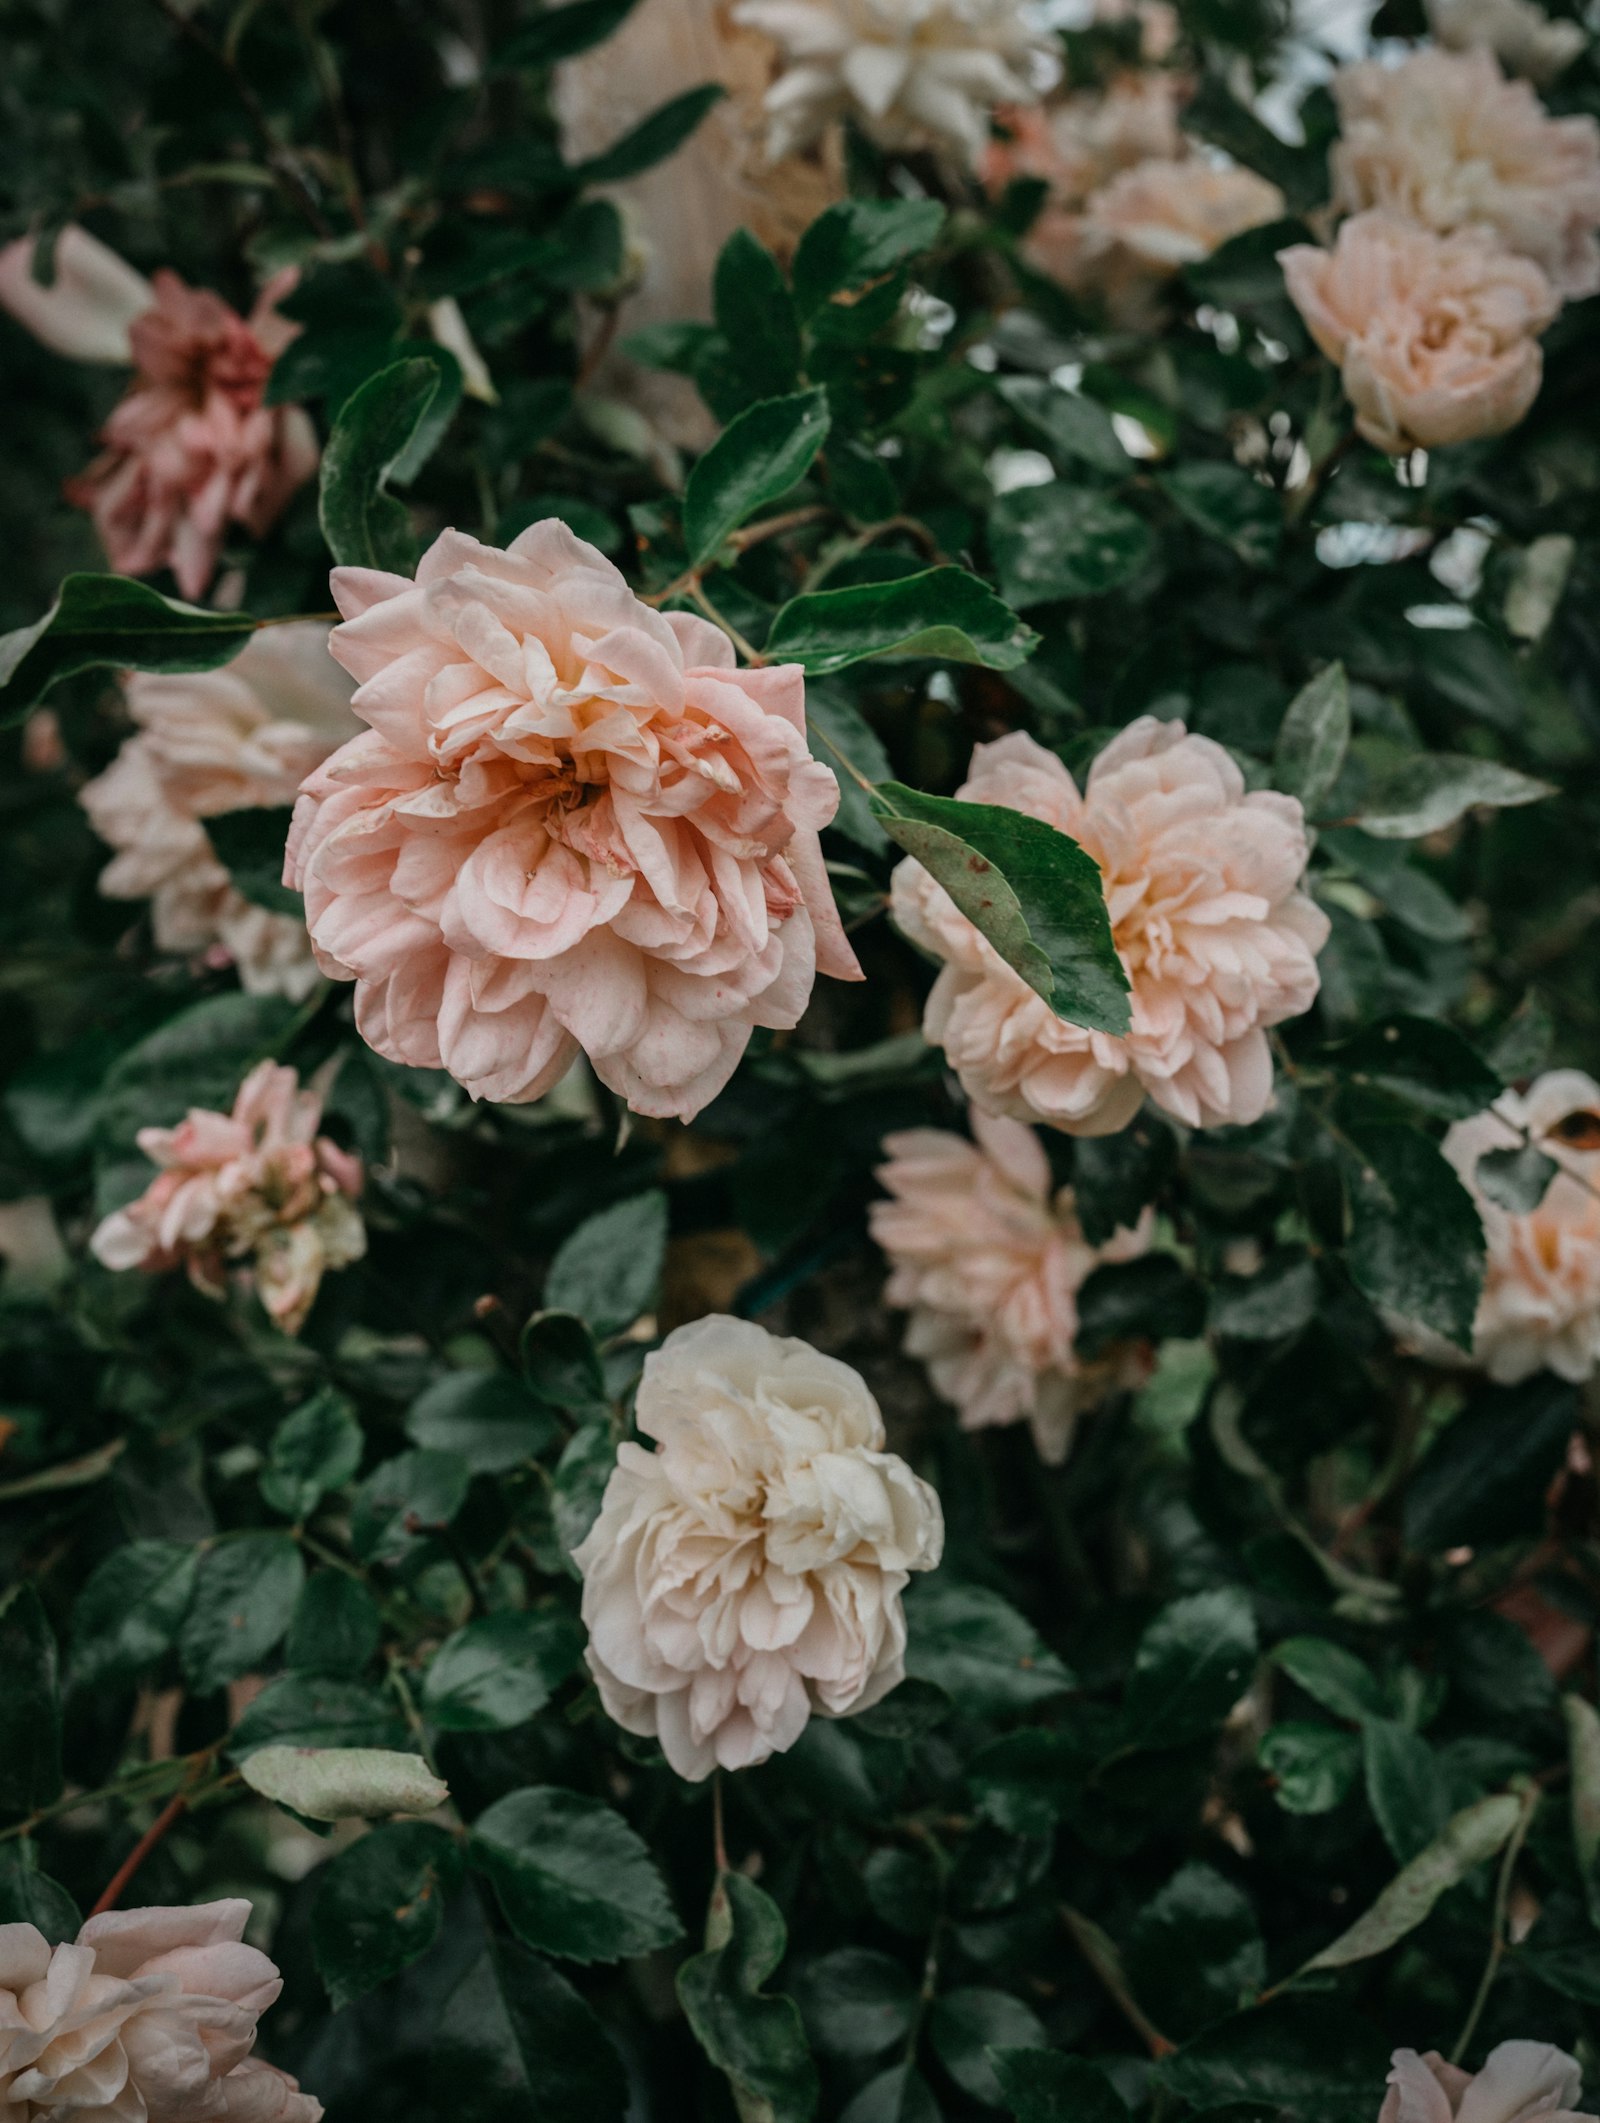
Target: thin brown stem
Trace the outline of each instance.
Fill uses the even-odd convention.
[[[122,1894],[153,1849],[158,1845],[187,1809],[188,1793],[185,1789],[173,1795],[115,1873],[89,1912],[91,1918],[114,1908]]]
[[[713,1806],[713,1849],[715,1869],[719,1878],[730,1870],[725,1838],[723,1786],[721,1771],[714,1773],[712,1794]]]

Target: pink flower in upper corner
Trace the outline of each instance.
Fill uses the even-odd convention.
[[[279,1996],[283,1982],[271,1959],[242,1940],[252,1906],[242,1898],[191,1907],[156,1907],[91,1916],[73,1942],[52,1947],[31,1923],[0,1925],[0,2108],[38,2123],[93,2117],[97,2123],[319,2123],[324,2108],[287,2074],[251,2055],[259,2018]]]
[[[248,1259],[255,1288],[272,1320],[287,1334],[298,1333],[315,1300],[323,1274],[363,1257],[366,1233],[355,1205],[364,1181],[360,1161],[317,1133],[322,1101],[315,1091],[299,1089],[296,1071],[267,1061],[257,1065],[240,1087],[231,1115],[194,1108],[176,1128],[143,1128],[137,1138],[139,1149],[162,1169],[142,1196],[102,1220],[89,1242],[97,1258],[111,1269],[161,1272],[182,1264],[196,1288],[215,1298],[226,1296],[228,1263]]]
[[[1475,2075],[1445,2060],[1435,2050],[1422,2055],[1408,2048],[1393,2051],[1388,2088],[1377,2123],[1536,2123],[1570,2123],[1583,2114],[1574,2107],[1582,2097],[1581,2070],[1575,2059],[1549,2044],[1515,2039],[1497,2045]]]
[[[1134,1259],[1148,1249],[1154,1216],[1147,1208],[1134,1230],[1118,1230],[1104,1246],[1089,1244],[1078,1221],[1071,1187],[1054,1188],[1047,1156],[1031,1128],[973,1109],[973,1142],[946,1130],[916,1129],[890,1134],[883,1143],[889,1159],[876,1174],[892,1198],[871,1204],[870,1230],[892,1265],[885,1301],[910,1312],[905,1348],[926,1363],[935,1388],[957,1409],[963,1429],[1029,1420],[1041,1458],[1056,1464],[1067,1458],[1078,1415],[1113,1390],[1140,1383],[1149,1369],[1147,1349],[1126,1344],[1102,1360],[1086,1364],[1076,1355],[1077,1292],[1097,1265]]]
[[[1362,436],[1391,455],[1505,432],[1522,421],[1537,395],[1543,372],[1538,336],[1553,320],[1561,304],[1542,270],[1529,259],[1506,252],[1484,231],[1474,229],[1443,237],[1390,213],[1372,210],[1343,223],[1332,251],[1301,244],[1278,254],[1290,295],[1321,350],[1337,364]]]
[[[1580,1072],[1562,1069],[1539,1077],[1525,1094],[1504,1093],[1491,1110],[1449,1128],[1442,1149],[1475,1198],[1489,1250],[1486,1278],[1474,1325],[1473,1358],[1497,1383],[1512,1385],[1544,1367],[1575,1384],[1590,1378],[1600,1364],[1600,1147],[1600,1084]],[[1517,1149],[1527,1137],[1560,1167],[1535,1209],[1521,1214],[1507,1210],[1485,1195],[1478,1173],[1479,1160],[1488,1151]],[[1448,1360],[1447,1352],[1413,1333],[1407,1336],[1423,1353]]]
[[[1538,263],[1562,299],[1578,299],[1600,290],[1600,123],[1590,114],[1551,118],[1528,82],[1506,80],[1490,52],[1422,49],[1393,67],[1369,60],[1340,69],[1332,81],[1343,131],[1331,154],[1335,204],[1346,213],[1382,207],[1444,235],[1475,225],[1491,231],[1507,249]]]
[[[1094,761],[1082,796],[1061,761],[1021,732],[976,748],[962,799],[1000,804],[1045,820],[1075,838],[1100,866],[1114,941],[1132,988],[1130,1033],[1123,1038],[1066,1024],[1006,963],[921,865],[907,857],[891,881],[894,918],[912,940],[945,962],[927,1002],[923,1032],[946,1052],[970,1098],[982,1109],[1088,1136],[1113,1133],[1131,1121],[1144,1096],[1192,1127],[1250,1123],[1267,1110],[1274,1078],[1267,1029],[1307,1011],[1319,990],[1316,956],[1328,934],[1328,917],[1298,890],[1308,854],[1303,812],[1294,797],[1268,791],[1246,793],[1242,773],[1220,744],[1148,715],[1128,726]]]
[[[190,288],[170,271],[155,274],[153,306],[131,324],[134,381],[102,430],[103,453],[67,487],[68,498],[90,511],[113,569],[134,576],[170,567],[185,598],[199,598],[212,580],[224,534],[231,523],[261,537],[317,468],[316,434],[303,408],[265,405],[263,392],[274,361],[299,329],[279,316],[274,305],[296,285],[297,269],[288,267],[265,286],[246,319],[214,293]]]
[[[817,972],[860,978],[833,902],[817,838],[839,801],[835,776],[807,752],[802,671],[795,664],[738,670],[727,636],[701,619],[645,606],[606,558],[553,519],[529,527],[505,553],[446,530],[422,560],[415,581],[352,567],[334,571],[333,591],[347,622],[333,632],[332,651],[360,682],[352,705],[371,726],[309,777],[296,812],[285,876],[304,891],[311,937],[324,972],[356,980],[357,1025],[377,1052],[409,1065],[444,1068],[476,1097],[514,1103],[539,1097],[583,1048],[601,1079],[640,1113],[690,1119],[726,1084],[756,1026],[792,1028],[803,1013]]]
[[[302,919],[252,903],[237,890],[212,848],[203,820],[240,808],[290,806],[305,776],[361,726],[350,708],[351,681],[328,653],[328,628],[315,620],[260,629],[229,665],[206,673],[128,675],[123,685],[135,729],[107,770],[84,786],[79,795],[98,836],[117,852],[99,879],[102,892],[114,899],[149,899],[157,948],[190,956],[219,949],[236,964],[242,985],[251,993],[281,993],[299,1001],[310,994],[319,977]]]

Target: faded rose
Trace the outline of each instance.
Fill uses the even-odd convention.
[[[1437,2051],[1395,2050],[1379,2123],[1536,2123],[1574,2123],[1576,2102],[1582,2098],[1581,2071],[1575,2059],[1549,2044],[1515,2040],[1497,2044],[1476,2075],[1444,2060]]]

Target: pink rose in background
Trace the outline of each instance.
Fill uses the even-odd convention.
[[[255,1287],[267,1312],[285,1333],[297,1333],[313,1305],[324,1272],[363,1257],[367,1242],[355,1203],[364,1182],[360,1162],[317,1133],[323,1104],[317,1092],[299,1089],[296,1071],[267,1061],[258,1065],[242,1083],[230,1115],[195,1107],[177,1127],[139,1130],[139,1149],[162,1169],[141,1197],[101,1221],[89,1243],[108,1268],[159,1273],[182,1264],[194,1286],[213,1298],[227,1295],[229,1262],[249,1259]]]
[[[1279,189],[1250,170],[1235,166],[1214,167],[1198,158],[1150,159],[1124,170],[1089,198],[1078,221],[1074,255],[1061,276],[1076,291],[1094,290],[1104,295],[1114,319],[1130,329],[1149,325],[1156,291],[1185,265],[1200,262],[1233,236],[1284,217],[1287,205]]]
[[[1503,250],[1482,230],[1445,237],[1376,209],[1344,222],[1332,251],[1299,244],[1279,254],[1288,290],[1320,349],[1337,363],[1362,436],[1392,454],[1506,432],[1524,417],[1539,392],[1543,359],[1537,340],[1561,306],[1539,266]]]
[[[211,291],[191,289],[170,271],[156,273],[153,305],[129,329],[136,376],[102,431],[103,452],[67,489],[68,498],[90,511],[113,569],[136,576],[169,566],[185,598],[199,598],[209,585],[229,523],[262,536],[316,469],[319,455],[314,429],[302,408],[264,405],[263,394],[273,363],[298,329],[277,315],[275,303],[295,286],[298,269],[288,268],[267,283],[247,320]]]
[[[229,665],[210,672],[179,674],[136,673],[124,679],[125,698],[136,728],[108,769],[83,787],[79,795],[98,836],[117,852],[99,879],[102,892],[113,899],[149,899],[156,947],[191,956],[218,948],[236,964],[245,990],[305,998],[319,978],[302,920],[249,902],[235,887],[213,849],[202,821],[236,809],[292,805],[304,776],[361,726],[350,708],[351,682],[329,654],[327,625],[313,620],[262,628]]]
[[[1272,1064],[1267,1029],[1307,1011],[1319,990],[1316,956],[1328,934],[1328,917],[1297,889],[1308,855],[1303,813],[1295,798],[1267,790],[1247,793],[1239,767],[1219,744],[1148,715],[1129,725],[1094,761],[1082,796],[1061,761],[1021,732],[976,748],[962,799],[1000,804],[1045,820],[1075,838],[1100,866],[1114,940],[1131,985],[1131,1032],[1123,1038],[1067,1024],[1012,970],[920,864],[907,857],[891,881],[894,918],[915,943],[945,962],[925,1006],[924,1035],[944,1049],[970,1098],[982,1109],[1088,1136],[1112,1133],[1130,1122],[1145,1096],[1193,1128],[1259,1120],[1272,1096]]]
[[[97,2123],[319,2123],[323,2106],[286,2074],[251,2055],[259,2019],[283,1989],[277,1968],[266,1955],[242,1942],[251,1904],[242,1899],[201,1905],[103,1913],[86,1921],[74,1943],[52,1947],[31,1923],[0,1924],[0,2109],[33,2123],[81,2117]]]
[[[877,1176],[892,1198],[870,1205],[870,1231],[892,1264],[885,1301],[910,1312],[905,1348],[926,1363],[934,1385],[970,1430],[1027,1419],[1042,1459],[1059,1464],[1069,1451],[1078,1415],[1109,1392],[1139,1383],[1148,1371],[1148,1351],[1129,1345],[1102,1361],[1083,1363],[1075,1353],[1078,1290],[1097,1265],[1134,1258],[1148,1250],[1154,1214],[1144,1211],[1135,1230],[1120,1230],[1102,1247],[1089,1244],[1077,1219],[1071,1187],[1054,1187],[1048,1158],[1031,1128],[974,1110],[970,1116],[975,1142],[945,1130],[915,1129],[887,1135]]]
[[[1576,2123],[1575,2103],[1582,2098],[1581,2070],[1575,2059],[1549,2044],[1515,2040],[1497,2044],[1476,2075],[1444,2060],[1436,2050],[1420,2055],[1412,2049],[1396,2049],[1378,2123],[1535,2123]]]
[[[602,1080],[640,1113],[690,1119],[725,1085],[757,1025],[789,1029],[801,1018],[817,972],[861,977],[833,904],[817,837],[838,806],[837,781],[806,749],[802,671],[794,665],[738,670],[728,638],[699,617],[650,609],[603,556],[552,519],[525,530],[505,553],[446,530],[421,562],[415,581],[362,569],[336,569],[333,590],[345,618],[330,646],[360,683],[352,705],[371,727],[309,776],[296,812],[285,876],[304,890],[310,933],[324,972],[356,981],[357,1025],[379,1054],[417,1066],[444,1068],[478,1098],[526,1102],[550,1089],[582,1048]]]
[[[1600,292],[1600,123],[1587,114],[1552,119],[1527,81],[1508,81],[1489,52],[1422,49],[1393,67],[1371,60],[1344,67],[1332,79],[1343,128],[1331,156],[1335,205],[1349,214],[1377,206],[1445,235],[1471,226],[1491,230],[1507,249],[1536,262],[1564,300]]]

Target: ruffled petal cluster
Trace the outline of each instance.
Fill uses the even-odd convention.
[[[134,673],[123,682],[127,707],[137,727],[107,770],[84,786],[79,796],[99,837],[117,852],[99,879],[102,892],[115,899],[149,899],[157,948],[189,955],[217,951],[237,965],[242,985],[252,993],[281,993],[298,1000],[310,994],[319,977],[302,921],[248,901],[232,884],[205,831],[204,820],[232,810],[292,805],[304,776],[360,727],[350,708],[351,682],[328,654],[328,630],[321,622],[299,622],[261,629],[232,663],[216,671],[181,674]]]
[[[313,1304],[324,1273],[363,1257],[366,1233],[355,1204],[364,1182],[360,1162],[317,1132],[323,1107],[317,1092],[300,1089],[296,1072],[268,1061],[258,1065],[241,1085],[230,1115],[194,1107],[176,1128],[144,1128],[136,1138],[141,1151],[162,1169],[142,1196],[102,1220],[90,1239],[93,1252],[110,1269],[160,1272],[182,1265],[197,1288],[217,1298],[226,1295],[228,1263],[249,1260],[252,1283],[272,1319],[286,1334],[298,1332]]]
[[[1600,123],[1590,114],[1551,118],[1528,82],[1506,80],[1490,52],[1423,49],[1391,67],[1372,60],[1345,67],[1332,80],[1343,129],[1331,155],[1335,205],[1347,214],[1380,207],[1442,235],[1475,226],[1492,231],[1504,248],[1538,264],[1559,296],[1570,301],[1600,290]]]
[[[522,1102],[542,1095],[583,1049],[603,1081],[639,1112],[690,1119],[725,1085],[756,1027],[792,1028],[806,1007],[816,972],[860,978],[833,904],[817,837],[838,806],[837,781],[806,749],[802,671],[793,665],[738,669],[727,636],[701,619],[645,606],[604,557],[553,519],[529,528],[504,553],[447,530],[422,560],[415,581],[362,569],[337,569],[333,589],[345,618],[330,646],[359,683],[352,705],[370,728],[309,776],[295,813],[286,877],[304,891],[310,934],[324,972],[356,980],[357,1025],[376,1051],[398,1062],[445,1069],[478,1098]]]
[[[906,1635],[901,1596],[910,1574],[938,1564],[944,1531],[937,1495],[885,1446],[881,1414],[859,1373],[796,1339],[776,1337],[750,1322],[714,1315],[677,1330],[646,1361],[635,1408],[638,1428],[657,1448],[623,1443],[594,1526],[573,1556],[584,1577],[582,1611],[590,1636],[588,1659],[608,1713],[628,1731],[657,1738],[671,1766],[686,1779],[753,1765],[793,1746],[814,1710],[832,1717],[870,1706],[903,1678]]]
[[[277,1969],[266,1955],[242,1942],[251,1904],[231,1899],[205,1905],[104,1913],[87,1920],[74,1942],[51,1946],[31,1923],[0,1924],[0,2110],[22,2123],[228,2123],[319,2123],[323,2106],[286,2074],[251,2055],[259,2019],[283,1989]]]
[[[1437,2051],[1395,2050],[1379,2123],[1535,2123],[1580,2123],[1575,2104],[1582,2098],[1581,2070],[1575,2059],[1550,2044],[1514,2039],[1496,2045],[1477,2074],[1445,2061]]]
[[[1279,254],[1289,292],[1321,350],[1340,366],[1342,382],[1363,437],[1392,454],[1506,432],[1521,421],[1537,396],[1543,372],[1538,336],[1556,316],[1561,301],[1536,263],[1503,250],[1481,229],[1445,236],[1375,209],[1344,222],[1332,251],[1301,244]]]
[[[1473,1350],[1475,1361],[1497,1382],[1510,1385],[1546,1368],[1575,1383],[1590,1378],[1600,1363],[1600,1153],[1562,1140],[1562,1124],[1575,1115],[1600,1116],[1600,1084],[1578,1071],[1560,1070],[1541,1076],[1524,1095],[1505,1092],[1490,1111],[1454,1125],[1444,1138],[1443,1151],[1475,1198],[1484,1227],[1488,1253],[1486,1280],[1474,1324]],[[1517,1149],[1527,1139],[1560,1166],[1536,1208],[1522,1215],[1506,1210],[1485,1195],[1476,1168],[1486,1151]]]
[[[1034,26],[1022,0],[738,0],[732,19],[769,36],[781,50],[786,64],[766,96],[769,158],[776,160],[809,148],[845,116],[885,147],[903,149],[943,146],[976,166],[988,139],[990,115],[998,105],[1030,102],[1057,77],[1060,65],[1051,41]]]
[[[1145,1096],[1190,1127],[1247,1123],[1262,1117],[1273,1090],[1268,1028],[1306,1012],[1319,990],[1316,956],[1328,936],[1328,917],[1298,890],[1308,855],[1303,813],[1295,798],[1269,791],[1246,792],[1240,769],[1223,747],[1177,723],[1140,717],[1095,759],[1082,796],[1061,761],[1021,732],[976,749],[962,799],[1000,804],[1045,820],[1075,838],[1100,866],[1115,945],[1131,984],[1131,1030],[1121,1037],[1066,1024],[1006,963],[922,866],[909,857],[897,866],[892,884],[894,918],[913,941],[944,962],[924,1011],[924,1035],[944,1049],[969,1096],[981,1109],[1087,1136],[1112,1133],[1130,1122]]]
[[[1119,1386],[1137,1384],[1148,1368],[1147,1351],[1132,1347],[1087,1365],[1076,1355],[1077,1293],[1096,1266],[1135,1258],[1148,1249],[1154,1216],[1146,1209],[1135,1230],[1120,1230],[1103,1246],[1089,1244],[1078,1221],[1071,1187],[1054,1188],[1048,1159],[1031,1128],[974,1110],[973,1142],[946,1130],[914,1129],[888,1135],[877,1176],[890,1197],[871,1204],[870,1231],[892,1264],[885,1301],[910,1313],[904,1347],[925,1362],[936,1390],[954,1406],[967,1430],[1027,1420],[1042,1458],[1056,1464],[1066,1458],[1079,1414]]]

